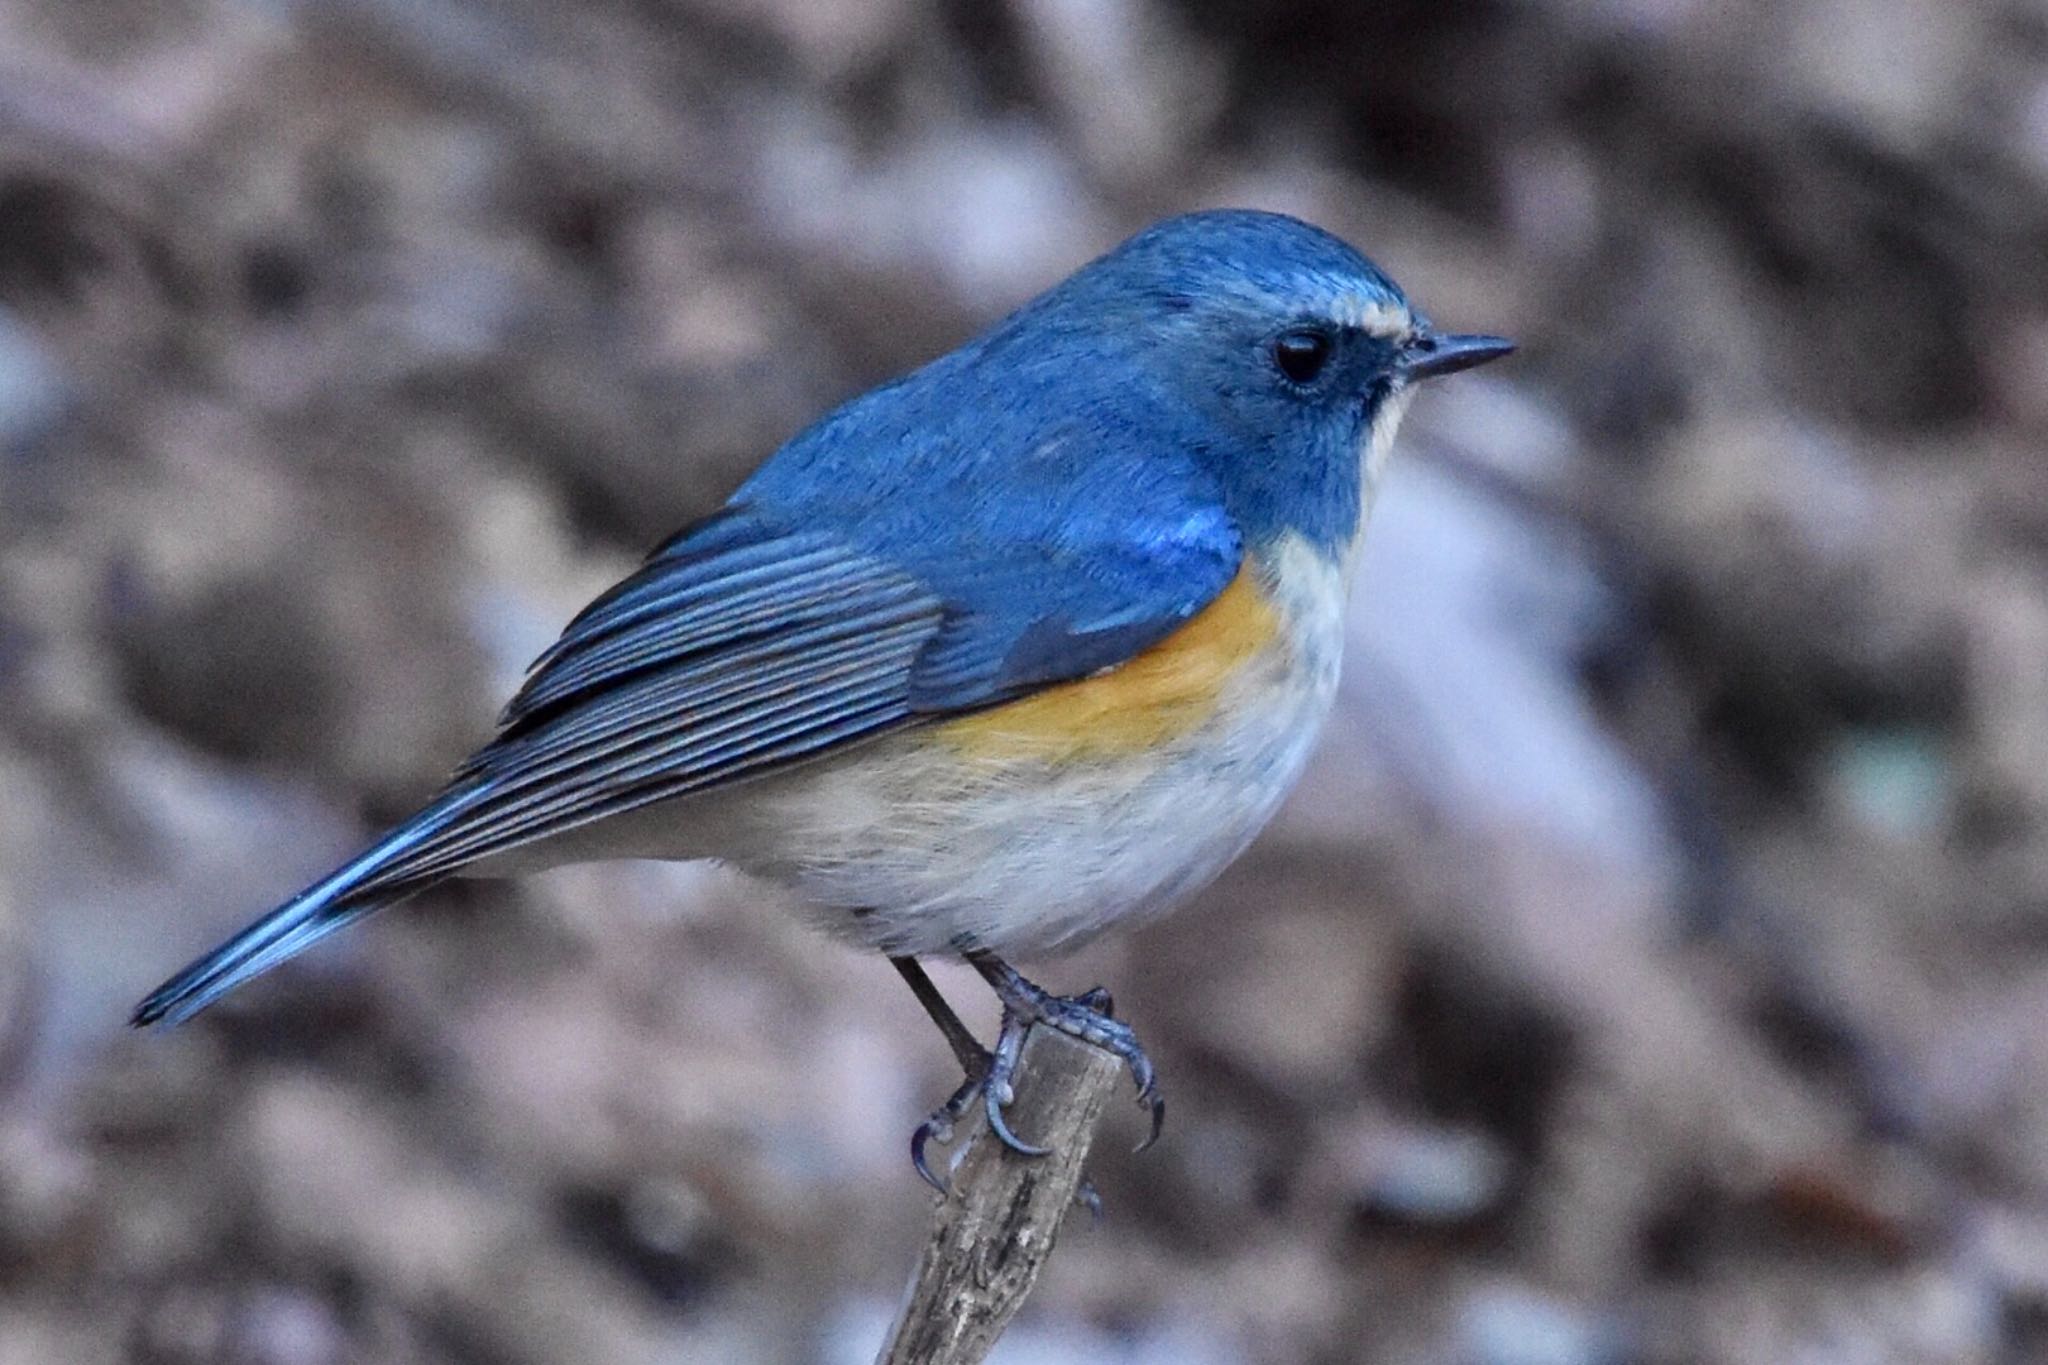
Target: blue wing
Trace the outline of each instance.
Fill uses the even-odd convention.
[[[909,703],[921,714],[980,707],[1119,664],[1188,620],[1227,586],[1237,572],[1244,548],[1213,475],[1197,455],[1215,453],[1216,433],[1134,374],[1052,352],[1035,366],[1003,354],[984,364],[1007,339],[1002,332],[848,405],[784,449],[735,494],[738,500],[796,525],[828,525],[858,549],[905,570],[940,596],[948,615],[913,676]]]

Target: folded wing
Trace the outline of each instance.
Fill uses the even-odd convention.
[[[501,734],[464,764],[449,794],[459,810],[380,871],[379,880],[429,880],[470,861],[610,815],[782,765],[901,726],[914,718],[909,701],[917,658],[944,625],[945,603],[917,578],[819,533],[783,531],[738,508],[718,515],[665,545],[641,569],[581,613],[541,658],[504,714]]]

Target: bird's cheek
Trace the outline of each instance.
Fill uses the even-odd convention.
[[[1391,388],[1372,410],[1362,453],[1368,498],[1375,488],[1391,452],[1399,426],[1412,396],[1412,390],[1404,386],[1396,386]]]

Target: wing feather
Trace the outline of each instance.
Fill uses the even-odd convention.
[[[496,852],[580,825],[592,819],[743,776],[908,722],[913,717],[904,701],[910,660],[930,627],[899,625],[878,632],[873,644],[836,671],[814,671],[801,689],[778,688],[773,701],[730,708],[722,718],[704,725],[697,720],[640,725],[587,753],[572,753],[530,766],[516,759],[492,774],[459,818],[393,863],[388,874],[408,880],[435,875]],[[876,661],[892,651],[899,663],[878,669]]]
[[[758,564],[719,564],[716,578],[705,582],[703,563],[651,565],[653,582],[572,622],[561,640],[537,660],[528,682],[507,706],[502,719],[508,725],[605,680],[765,629],[780,630],[862,604],[862,594],[875,588],[907,596],[922,591],[907,579],[878,565],[850,565],[846,550],[809,537],[781,539],[758,548],[784,556]]]
[[[495,740],[465,762],[445,796],[445,817],[376,870],[375,887],[413,883],[607,814],[752,774],[909,722],[912,675],[921,652],[940,630],[946,614],[941,598],[909,574],[819,534],[786,534],[731,509],[705,525],[709,548],[680,536],[577,618],[535,664]]]

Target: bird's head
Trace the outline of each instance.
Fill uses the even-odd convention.
[[[1401,289],[1371,261],[1339,238],[1297,219],[1274,213],[1225,209],[1170,218],[1137,235],[1078,274],[1047,300],[1069,317],[1082,318],[1148,374],[1154,387],[1200,410],[1216,440],[1209,459],[1241,527],[1252,540],[1293,532],[1335,555],[1354,542],[1372,486],[1414,387],[1422,380],[1457,372],[1509,353],[1513,344],[1499,336],[1444,334],[1412,307]]]

